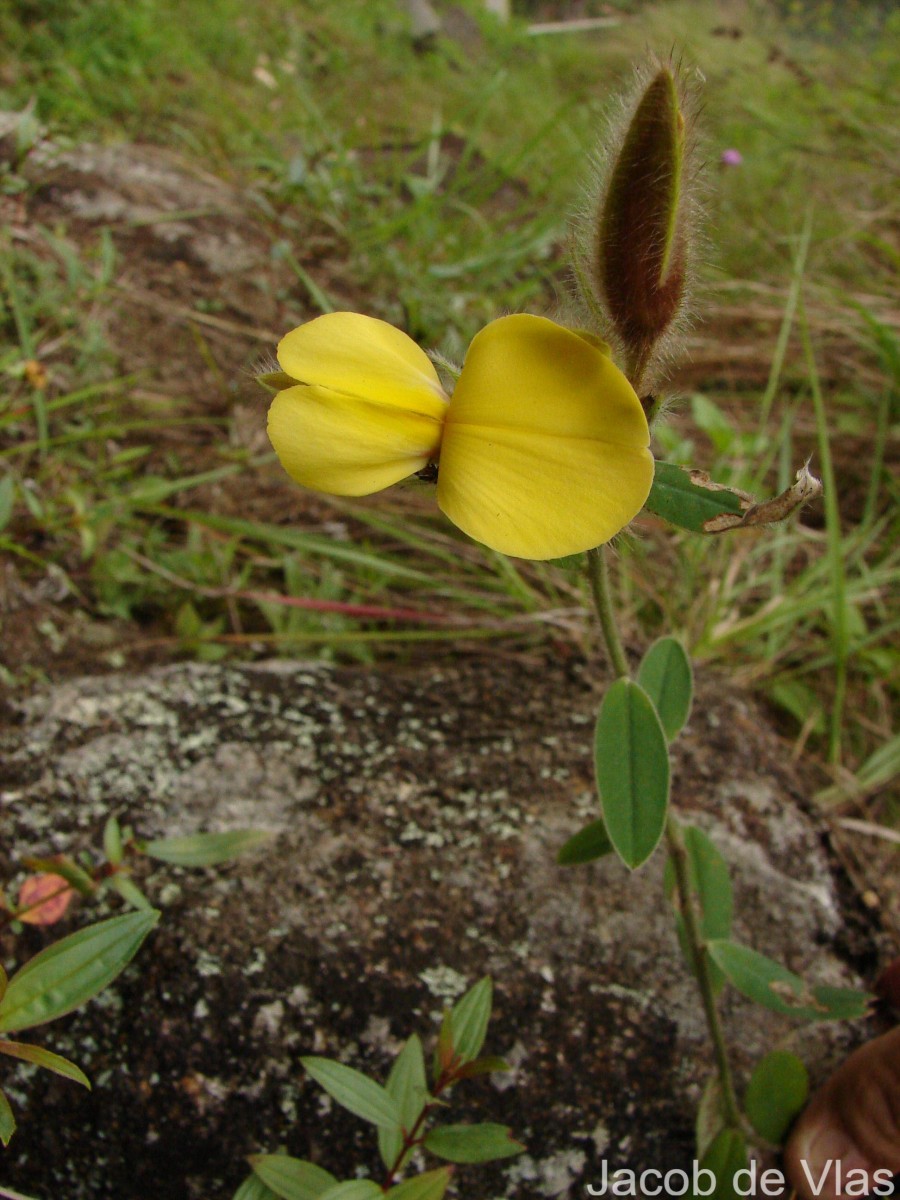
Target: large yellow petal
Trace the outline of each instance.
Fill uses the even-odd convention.
[[[318,385],[362,399],[409,410],[440,419],[446,410],[447,398],[434,367],[424,351],[404,333],[383,321],[352,312],[338,312],[319,317],[291,331],[279,343],[277,357],[282,370],[301,383]]]
[[[355,496],[369,494],[387,487],[425,467],[436,456],[441,436],[441,420],[389,404],[376,404],[323,387],[299,385],[277,393],[269,409],[268,435],[285,470],[299,483],[311,489],[336,495]]]
[[[583,338],[543,318],[521,315],[493,321],[473,339],[445,421],[438,484],[438,502],[447,517],[473,538],[503,553],[525,558],[548,559],[585,550],[609,540],[635,517],[647,498],[654,475],[647,422],[636,394],[610,358]]]

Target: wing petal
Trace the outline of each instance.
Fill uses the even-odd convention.
[[[358,496],[380,491],[421,469],[436,456],[441,436],[441,423],[438,419],[399,407],[373,403],[323,387],[300,385],[278,392],[269,409],[268,435],[283,467],[300,485],[333,495]]]
[[[352,312],[337,312],[319,317],[289,332],[279,343],[277,357],[282,370],[300,383],[317,385],[387,406],[407,409],[440,419],[446,411],[447,398],[433,364],[421,348],[404,333],[383,321]]]

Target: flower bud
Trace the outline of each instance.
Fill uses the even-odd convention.
[[[601,301],[637,374],[641,373],[655,344],[667,333],[684,308],[686,298],[689,224],[684,190],[685,122],[675,77],[666,65],[657,70],[641,95],[610,168],[601,200],[595,238],[595,281]]]

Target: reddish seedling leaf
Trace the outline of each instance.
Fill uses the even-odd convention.
[[[23,923],[38,925],[53,925],[65,914],[74,895],[74,891],[63,877],[47,873],[30,876],[23,883],[19,893],[17,917]]]

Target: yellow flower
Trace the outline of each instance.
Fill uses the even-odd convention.
[[[353,496],[379,491],[438,460],[437,502],[447,517],[471,537],[500,552],[528,559],[548,559],[576,553],[606,542],[632,520],[647,499],[654,474],[647,421],[633,389],[605,352],[586,338],[543,318],[519,314],[494,320],[474,337],[452,397],[447,395],[429,358],[408,336],[382,321],[352,313],[334,313],[316,319],[288,333],[278,346],[279,366],[296,384],[278,392],[271,406],[267,431],[282,465],[298,483],[323,493]]]

